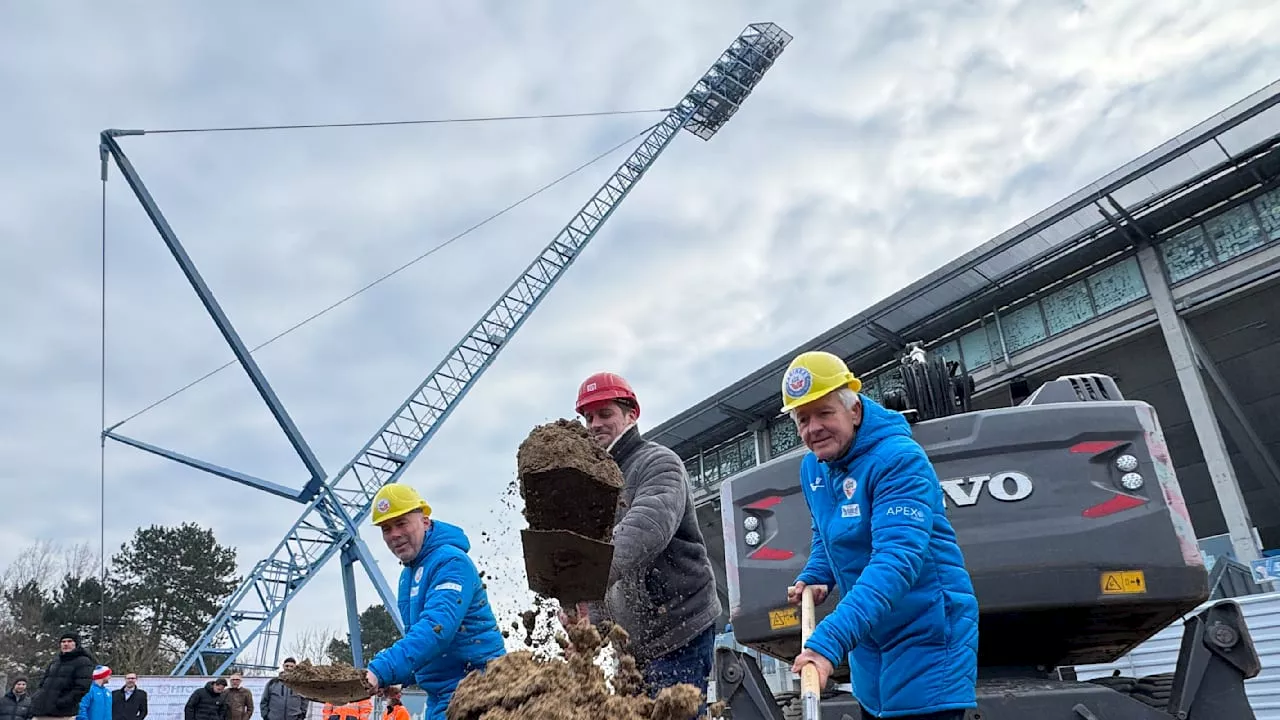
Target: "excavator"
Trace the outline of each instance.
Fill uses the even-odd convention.
[[[903,414],[933,464],[974,585],[980,608],[977,707],[966,711],[968,720],[1255,720],[1243,683],[1260,672],[1260,660],[1238,603],[1227,598],[1202,607],[1211,597],[1209,577],[1155,409],[1146,402],[1125,399],[1113,378],[1099,374],[1065,376],[1046,382],[1016,406],[974,410],[974,382],[956,362],[928,354],[916,343],[900,359],[902,386],[883,395],[882,405]],[[801,614],[785,594],[806,562],[810,545],[810,516],[798,482],[803,447],[725,480],[720,489],[730,623],[736,644],[789,665],[801,648]],[[713,686],[724,716],[736,720],[790,720],[808,716],[798,692],[772,693],[753,654],[722,646],[716,652]],[[1175,671],[1146,677],[1076,678],[1075,666],[1113,662],[1183,617],[1183,636]],[[829,720],[858,720],[863,717],[843,662],[821,692],[816,713]],[[814,609],[817,623],[840,603],[839,587]]]

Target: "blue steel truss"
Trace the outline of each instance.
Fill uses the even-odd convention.
[[[108,156],[113,159],[311,476],[300,491],[161,448],[105,428],[103,436],[144,451],[305,504],[305,510],[275,549],[252,570],[175,667],[171,674],[221,674],[233,665],[251,671],[273,672],[278,665],[285,607],[328,560],[340,555],[351,646],[357,667],[363,667],[354,579],[354,564],[361,563],[402,633],[404,629],[393,594],[357,530],[370,513],[373,498],[381,486],[396,481],[569,267],[682,128],[707,141],[732,117],[793,37],[772,23],[750,24],[671,111],[653,127],[640,144],[346,466],[328,479],[319,463],[119,145],[116,137],[146,134],[137,130],[104,130],[100,137],[104,181]],[[253,643],[258,651],[250,662],[239,658]]]

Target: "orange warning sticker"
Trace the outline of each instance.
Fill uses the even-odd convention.
[[[1107,595],[1146,594],[1145,573],[1139,569],[1131,571],[1110,571],[1101,573],[1101,593]]]
[[[790,627],[795,627],[800,625],[800,619],[797,607],[792,606],[787,608],[770,610],[769,615],[770,626],[772,630],[777,630]]]

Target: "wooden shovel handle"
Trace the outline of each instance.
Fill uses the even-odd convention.
[[[806,585],[802,593],[801,612],[802,646],[807,642],[815,626],[815,604],[812,587]],[[816,696],[820,694],[821,690],[817,668],[811,663],[806,663],[801,669],[801,695],[811,693]]]

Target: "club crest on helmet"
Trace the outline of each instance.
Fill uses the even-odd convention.
[[[793,398],[803,397],[808,392],[812,385],[812,375],[808,369],[804,367],[795,367],[787,374],[785,386],[787,395]]]

